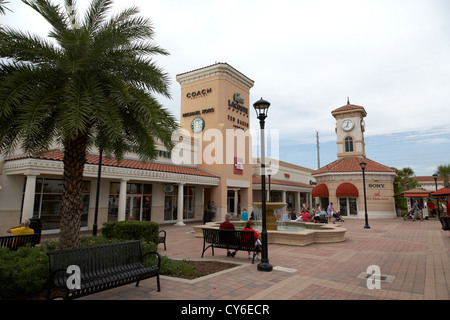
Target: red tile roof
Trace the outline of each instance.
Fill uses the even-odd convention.
[[[366,116],[367,114],[367,113],[364,108],[364,107],[356,105],[350,104],[346,104],[348,105],[345,105],[332,111],[331,113],[332,115],[336,113],[350,111],[355,111],[359,110],[363,112]]]
[[[119,162],[114,158],[110,158],[102,157],[102,166],[107,166],[127,168],[171,173],[191,175],[210,177],[220,177],[203,170],[196,168],[151,162],[147,162],[136,160],[130,160],[124,159]],[[9,161],[26,158],[33,158],[46,160],[63,161],[64,153],[60,149],[50,150],[50,151],[32,156],[25,156],[7,159]],[[88,154],[86,157],[86,164],[97,165],[99,164],[99,156],[97,155]]]
[[[439,190],[432,193],[433,196],[439,196],[448,195],[446,196],[450,195],[450,189],[446,188],[443,188],[439,189]]]
[[[420,188],[415,188],[413,189],[407,190],[403,192],[402,193],[404,197],[413,198],[423,197],[425,198],[429,197],[429,196],[432,191],[428,191]]]
[[[356,157],[352,157],[350,158],[345,158],[339,159],[325,166],[320,168],[312,173],[312,175],[327,173],[350,172],[362,172],[360,165],[361,159]],[[391,168],[376,162],[365,157],[365,162],[367,163],[366,167],[365,172],[378,172],[395,173],[395,170]]]
[[[276,185],[285,185],[290,186],[303,187],[312,188],[314,187],[308,184],[281,180],[270,179],[270,183]],[[252,178],[252,184],[261,184],[261,176],[257,175],[253,175]],[[266,184],[268,184],[268,180],[266,177]]]

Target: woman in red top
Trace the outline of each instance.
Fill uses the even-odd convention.
[[[254,231],[254,237],[256,240],[256,241],[255,245],[260,246],[262,245],[260,238],[260,234],[255,230],[253,229],[254,221],[255,220],[248,220],[245,225],[242,231]],[[260,252],[258,252],[256,258],[258,260],[260,260]],[[252,257],[250,252],[248,252],[248,258],[251,259]]]

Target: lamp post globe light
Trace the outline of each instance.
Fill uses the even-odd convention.
[[[257,266],[258,271],[272,271],[273,267],[269,262],[268,255],[267,235],[266,222],[266,198],[265,175],[265,134],[264,132],[265,120],[267,116],[270,103],[266,101],[261,98],[261,99],[254,103],[253,105],[260,123],[260,127],[261,145],[260,149],[261,157],[260,155],[261,167],[261,198],[262,206],[261,210],[262,216],[262,231],[261,235],[262,239],[262,245],[261,262]]]
[[[364,228],[370,228],[369,224],[368,223],[367,203],[366,193],[365,176],[365,169],[367,164],[363,159],[359,164],[362,170],[363,178],[363,183],[364,197],[365,215],[365,224]]]

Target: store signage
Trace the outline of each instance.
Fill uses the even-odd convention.
[[[234,112],[236,112],[236,114],[229,114],[228,116],[228,120],[232,122],[233,122],[233,127],[245,130],[244,128],[249,128],[249,124],[248,121],[245,121],[241,119],[237,118],[238,114],[248,118],[249,117],[248,112],[248,108],[242,105],[244,103],[244,99],[240,97],[240,93],[235,93],[233,96],[233,100],[228,99],[228,109]]]
[[[162,187],[164,192],[166,193],[170,193],[174,191],[174,186],[172,185],[163,185]]]
[[[240,95],[239,93],[235,93],[233,96],[233,100],[228,100],[228,104],[229,108],[227,109],[231,110],[230,109],[236,112],[245,113],[243,114],[248,115],[248,108],[244,107],[242,104],[244,103],[244,99],[240,97]]]
[[[235,157],[234,160],[234,174],[244,175],[243,174],[243,168],[244,170],[242,159]]]
[[[371,188],[384,188],[385,184],[368,184],[368,187]]]
[[[209,89],[204,89],[196,91],[191,92],[186,94],[186,97],[190,99],[192,99],[204,97],[210,93],[212,93],[212,88],[207,88]]]
[[[190,112],[183,113],[182,116],[182,117],[197,116],[203,114],[211,113],[214,112],[214,108],[205,108],[207,109],[198,110]]]

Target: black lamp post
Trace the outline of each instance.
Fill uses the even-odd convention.
[[[433,174],[433,175],[435,182],[435,188],[437,192],[438,189],[437,182],[438,174],[437,173]],[[439,220],[440,218],[440,214],[439,201],[439,197],[436,197],[437,201],[438,217]]]
[[[272,169],[268,168],[270,169],[267,169],[268,177],[268,199],[267,199],[269,203],[271,200],[271,177]]]
[[[362,170],[363,178],[363,183],[364,197],[365,215],[365,224],[364,228],[370,228],[370,227],[368,223],[367,203],[366,193],[365,176],[365,169],[367,164],[364,160],[364,159],[360,162],[360,166]]]
[[[266,101],[261,98],[261,99],[254,103],[254,107],[258,118],[260,122],[261,148],[260,149],[261,155],[260,159],[261,163],[261,180],[262,218],[262,254],[261,252],[262,257],[260,262],[257,267],[259,271],[272,271],[273,267],[269,262],[268,255],[267,235],[266,222],[266,198],[265,175],[265,135],[264,131],[265,121],[270,103]]]
[[[100,190],[101,177],[102,163],[102,155],[103,153],[101,149],[100,148],[99,161],[98,168],[97,187],[96,197],[95,206],[94,218],[93,229],[93,236],[97,236],[97,232],[98,226],[97,222],[98,216],[99,196]]]

